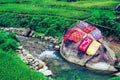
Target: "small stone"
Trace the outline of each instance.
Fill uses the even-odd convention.
[[[38,64],[38,70],[42,68],[43,68],[44,65],[42,64]]]
[[[51,70],[47,70],[42,73],[46,76],[52,76],[53,74]]]
[[[18,49],[21,50],[22,50],[23,46],[19,46]]]
[[[47,68],[49,67],[45,66],[43,68],[38,70],[39,72],[43,72],[49,69]]]
[[[44,40],[47,41],[48,39],[48,37],[44,37]]]
[[[25,52],[27,51],[24,49],[22,49],[23,54]]]
[[[36,65],[34,65],[34,61],[35,60],[31,61],[31,65],[34,66]]]
[[[33,64],[37,66],[38,64],[39,66],[39,62],[37,61]]]
[[[60,48],[60,46],[58,45],[56,45],[54,46],[55,50],[59,50]]]
[[[34,61],[36,62],[40,62],[38,61],[40,60],[34,57]],[[36,54],[36,56],[37,56],[37,55]]]
[[[44,67],[45,66],[46,66],[45,62],[41,61],[38,65],[38,69],[40,69]]]
[[[27,59],[29,63],[29,64],[33,64],[34,59],[30,58],[31,59]]]
[[[32,37],[35,37],[35,35],[32,35]]]
[[[34,57],[30,54],[26,54],[28,55],[24,56],[28,59],[32,58]]]
[[[58,41],[54,40],[53,43],[56,44],[57,42]]]
[[[36,66],[35,65],[34,70],[38,70],[38,66]]]
[[[45,67],[46,63],[40,60],[39,59],[39,63],[44,65]]]

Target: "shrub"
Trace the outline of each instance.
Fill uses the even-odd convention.
[[[105,27],[97,26],[103,33],[104,31],[104,36],[118,36],[119,38],[120,34],[119,36],[120,32],[120,28],[119,30],[120,26],[118,22],[114,22],[113,19],[114,16],[112,14],[110,18],[110,15],[103,13],[97,12],[95,16],[89,19],[88,18],[88,23],[89,21],[99,25],[105,26]],[[108,28],[105,28],[106,26]]]
[[[13,33],[8,33],[4,31],[1,31],[0,29],[0,49],[1,49],[5,51],[7,51],[16,50],[16,49],[19,45],[17,41],[18,41],[18,40]]]
[[[76,20],[62,17],[58,16],[41,15],[36,16],[38,15],[35,15],[23,14],[5,13],[6,14],[1,14],[0,17],[0,26],[11,27],[11,26],[14,27],[26,27],[26,28],[30,27],[34,30],[39,33],[40,33],[44,34],[43,33],[48,36],[62,36],[62,32],[63,33],[65,28],[68,28],[75,23],[76,23]]]

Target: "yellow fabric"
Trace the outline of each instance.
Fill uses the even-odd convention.
[[[101,44],[98,42],[94,40],[90,45],[87,50],[86,53],[91,56],[95,54],[99,48]]]

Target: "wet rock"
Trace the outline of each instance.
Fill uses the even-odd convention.
[[[62,42],[60,48],[60,52],[63,57],[68,61],[82,66],[86,66],[86,67],[94,70],[98,70],[112,72],[117,71],[114,66],[116,59],[115,52],[109,48],[109,47],[106,43],[102,38],[98,40],[94,35],[96,35],[98,37],[102,37],[101,31],[99,29],[95,29],[99,31],[96,32],[99,32],[100,35],[97,34],[93,32],[93,34],[86,34],[87,32],[77,27],[81,27],[79,26],[75,26],[72,28],[70,28],[63,37]],[[71,33],[70,30],[72,31],[73,30],[77,30],[79,32],[84,34],[85,36],[84,35],[81,40],[80,38],[76,43],[76,38],[72,35],[70,35],[72,38],[72,42],[69,38],[66,42],[65,38],[68,38],[65,35],[68,35]],[[84,37],[87,36],[90,38],[91,38],[92,42],[90,43],[89,47],[84,47],[87,46],[85,45],[90,42],[84,39],[88,37]],[[84,27],[87,23],[88,26],[88,23],[80,21],[80,22],[75,25],[77,25],[83,23],[85,23]],[[94,42],[97,42],[95,43],[94,44],[93,46],[92,43]],[[85,44],[83,43],[87,43]],[[96,48],[95,46],[96,44]],[[91,26],[92,28],[92,25]],[[90,55],[91,54],[93,55]]]
[[[49,37],[44,37],[44,40],[47,41],[49,40]]]

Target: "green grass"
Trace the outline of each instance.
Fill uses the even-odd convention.
[[[48,78],[46,78],[43,74],[32,70],[18,57],[15,51],[19,44],[17,39],[13,33],[10,33],[0,30],[0,80],[48,80]]]
[[[44,77],[42,73],[41,75],[41,73],[30,70],[28,66],[24,65],[26,64],[24,63],[20,60],[21,59],[16,56],[18,55],[12,55],[8,52],[3,52],[5,51],[0,50],[0,80],[48,80],[45,76]]]
[[[92,8],[95,9],[104,9],[102,10],[107,9],[113,10],[117,3],[118,5],[119,3],[119,1],[109,0],[108,1],[102,0],[98,0],[90,1],[92,0],[87,1],[89,0],[85,1],[84,0],[82,1],[72,2],[68,3],[70,2],[64,2],[60,1],[58,2],[53,0],[43,1],[44,0],[41,1],[35,0],[33,4],[36,5],[41,6],[45,6],[45,7],[49,6],[47,7],[57,8],[55,7],[61,8],[74,9],[78,10],[85,9],[89,9],[87,8],[92,9]]]
[[[65,2],[59,1],[59,2],[55,0],[45,0],[47,1],[43,0],[39,1],[40,0],[30,0],[32,1],[28,4],[29,3],[25,4],[24,3],[24,2],[20,4],[0,4],[0,11],[3,12],[1,11],[13,12],[26,13],[30,14],[31,13],[43,15],[43,14],[45,15],[60,16],[69,18],[82,20],[88,18],[93,15],[94,17],[93,11],[95,11],[95,9],[106,10],[114,10],[114,7],[120,2],[118,1],[111,0],[107,1],[102,0],[98,1],[94,0],[95,1],[82,1],[72,2],[68,3],[70,2]],[[105,11],[106,13],[109,11]],[[9,3],[9,0],[8,1]]]
[[[12,12],[23,13],[27,13],[31,14],[32,13],[41,15],[40,14],[44,15],[42,14],[46,15],[50,15],[59,16],[70,18],[77,19],[84,19],[89,17],[92,15],[88,12],[84,11],[78,11],[74,10],[70,11],[72,10],[61,9],[57,9],[47,8],[37,7],[33,5],[21,4],[2,4],[1,3],[0,8],[1,13],[2,11],[5,12],[3,11]]]

